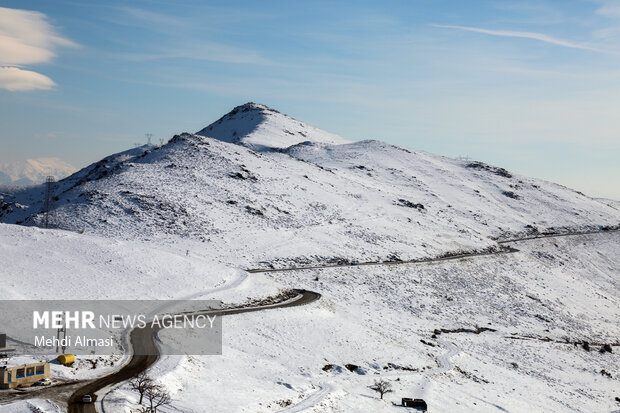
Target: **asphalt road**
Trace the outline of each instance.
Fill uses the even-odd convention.
[[[456,254],[435,258],[430,258],[407,260],[393,260],[350,263],[314,265],[280,268],[265,268],[247,269],[247,273],[258,273],[281,272],[315,269],[366,266],[389,265],[394,265],[436,262],[466,258],[501,254],[518,252],[519,250],[513,247],[506,245],[514,242],[544,238],[551,238],[613,232],[620,231],[620,229],[613,228],[606,230],[596,230],[579,232],[557,233],[553,233],[541,234],[511,239],[496,240],[501,245],[502,249],[494,251],[472,252],[468,253]]]
[[[113,385],[129,380],[147,369],[158,360],[159,354],[154,338],[159,329],[148,326],[144,328],[131,330],[130,337],[130,343],[133,355],[128,363],[119,370],[115,372],[85,384],[74,392],[70,397],[68,403],[68,413],[96,413],[95,403],[82,403],[83,395],[91,395],[96,400],[94,393],[108,386]],[[220,316],[259,311],[276,308],[286,308],[304,305],[320,299],[320,294],[304,290],[296,290],[299,298],[286,300],[279,303],[265,305],[199,312],[194,313],[193,316],[204,315],[215,315]]]
[[[258,273],[281,272],[316,269],[349,267],[366,266],[395,265],[436,262],[466,258],[501,254],[518,252],[520,250],[510,247],[502,247],[502,249],[493,251],[476,252],[448,255],[443,257],[416,259],[410,260],[378,261],[351,263],[315,265],[294,267],[278,268],[267,268],[251,269],[245,270],[249,273]]]
[[[594,230],[588,231],[576,232],[558,233],[560,234],[552,233],[546,233],[517,238],[500,240],[497,241],[498,244],[505,244],[529,240],[545,238],[553,238],[571,236],[585,235],[603,233],[616,232],[620,231],[620,229],[614,228],[603,230]]]

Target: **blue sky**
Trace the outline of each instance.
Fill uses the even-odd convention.
[[[0,1],[0,155],[0,162],[55,155],[79,167],[143,141],[146,132],[167,140],[175,133],[199,130],[235,106],[250,101],[261,102],[318,127],[354,139],[376,139],[449,156],[468,156],[524,174],[555,181],[593,196],[620,197],[620,0],[580,1],[333,1],[320,2],[264,1],[209,2],[203,1],[137,1],[133,2],[43,1]]]

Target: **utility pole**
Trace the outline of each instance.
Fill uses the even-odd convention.
[[[67,329],[66,331],[66,326],[64,318],[64,314],[63,313],[63,318],[62,323],[63,321],[63,327],[57,329],[57,342],[56,351],[58,354],[59,348],[59,344],[62,342],[63,343],[61,347],[62,349],[62,354],[66,354],[65,353],[66,348],[64,340],[66,339]]]
[[[53,214],[54,206],[54,195],[55,179],[52,175],[46,177],[46,194],[44,202],[44,220],[43,224],[44,228],[50,228],[54,226],[54,218]]]

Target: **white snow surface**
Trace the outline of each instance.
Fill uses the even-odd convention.
[[[613,411],[620,360],[617,345],[611,353],[600,353],[600,344],[619,342],[620,293],[617,282],[620,275],[620,233],[615,232],[515,242],[520,252],[435,263],[293,271],[288,273],[250,274],[212,264],[218,260],[200,243],[179,238],[173,247],[135,240],[119,242],[97,236],[0,224],[0,254],[4,259],[0,279],[9,298],[92,297],[120,298],[186,298],[193,295],[223,299],[226,303],[242,303],[247,299],[272,295],[282,288],[304,288],[322,293],[321,300],[306,306],[224,317],[223,356],[164,356],[150,371],[173,395],[173,409],[161,409],[162,413],[174,411],[275,412],[280,410],[318,412],[390,412],[401,397],[423,397],[435,412],[475,411]],[[123,385],[105,396],[106,411],[127,412],[136,408],[136,394]],[[388,379],[395,389],[381,402],[368,387],[378,378]],[[444,333],[432,338],[434,329],[474,329],[478,326],[497,330],[480,333]],[[79,377],[110,371],[110,365],[102,369],[78,371]],[[574,343],[591,342],[589,353]],[[359,365],[357,372],[347,370],[345,364]],[[62,366],[55,366],[54,376],[61,374]],[[330,372],[322,369],[331,363]]]
[[[513,242],[520,252],[422,264],[380,265],[250,274],[244,268],[332,262],[420,258],[458,251],[497,250],[496,239],[550,232],[586,231],[616,226],[620,220],[617,204],[593,199],[556,184],[516,175],[481,163],[460,161],[371,140],[333,145],[315,137],[312,142],[285,142],[290,135],[274,127],[291,119],[269,110],[270,133],[253,142],[260,128],[239,132],[250,121],[237,118],[255,109],[224,116],[216,136],[181,134],[162,147],[141,147],[113,155],[58,183],[55,220],[64,230],[0,224],[0,299],[171,299],[214,298],[237,304],[292,288],[303,288],[323,294],[320,300],[308,305],[224,317],[223,356],[163,356],[148,372],[170,391],[174,405],[159,412],[397,412],[401,396],[425,398],[432,412],[517,412],[612,411],[617,408],[620,341],[620,232],[611,232]],[[4,194],[0,206],[1,222],[33,224],[41,221],[42,187]],[[137,395],[124,383],[103,396],[107,412],[135,412]],[[56,366],[52,374],[67,378],[101,374],[112,367],[103,363],[101,368],[69,373]],[[390,381],[394,391],[381,400],[368,387],[379,377]],[[464,332],[433,333],[435,329],[470,329],[491,328],[479,334]],[[6,404],[0,393],[0,411],[19,411],[22,402]],[[232,128],[245,137],[236,142],[223,132]],[[601,344],[614,344],[612,353],[600,353]],[[350,372],[346,364],[359,366]]]
[[[59,413],[64,412],[59,406],[52,402],[48,400],[36,398],[32,399],[19,401],[8,405],[0,406],[0,411],[3,413]]]
[[[264,105],[251,102],[235,108],[230,112],[215,122],[204,128],[195,134],[213,138],[226,142],[240,144],[258,150],[283,149],[305,141],[329,144],[338,144],[349,143],[350,141],[333,134],[324,131],[290,117]]]

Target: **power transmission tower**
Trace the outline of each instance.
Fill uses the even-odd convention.
[[[43,228],[50,228],[55,225],[54,221],[54,198],[55,178],[52,176],[47,176],[46,181],[46,194],[44,202],[44,217]]]
[[[150,145],[151,145],[151,141],[153,134],[151,133],[146,133],[145,136],[147,139],[147,144]]]

